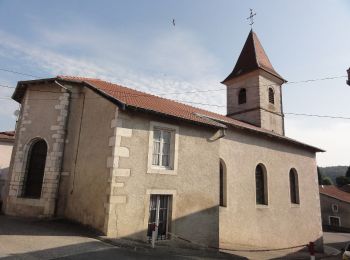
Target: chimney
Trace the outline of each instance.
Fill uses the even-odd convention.
[[[347,71],[348,77],[347,83],[350,87],[350,67]]]

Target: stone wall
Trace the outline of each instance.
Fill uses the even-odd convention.
[[[29,89],[26,93],[22,103],[21,112],[16,131],[16,141],[14,149],[15,153],[10,171],[8,194],[6,208],[6,213],[11,215],[40,216],[53,216],[57,194],[59,175],[64,145],[64,141],[66,118],[68,114],[68,100],[69,94],[63,89],[57,86],[50,86],[50,91],[45,92],[41,91],[48,88],[48,86],[43,87],[34,87]],[[38,138],[45,140],[48,148],[41,197],[40,199],[25,198],[23,195],[25,176],[28,159],[29,150],[31,146]]]
[[[111,127],[113,130],[113,135],[109,139],[109,145],[111,148],[111,156],[107,158],[107,167],[110,171],[106,193],[107,195],[107,199],[105,203],[105,221],[104,232],[109,236],[115,237],[119,236],[117,223],[118,217],[118,206],[127,203],[128,197],[132,194],[126,194],[123,188],[124,188],[126,182],[132,173],[130,168],[121,168],[118,161],[122,158],[129,158],[130,154],[129,148],[121,145],[122,139],[132,137],[132,129],[126,128],[124,127],[126,118],[119,114],[118,108],[116,108],[115,117],[111,122]]]

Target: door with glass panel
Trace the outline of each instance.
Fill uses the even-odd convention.
[[[171,195],[151,195],[150,199],[149,216],[147,236],[149,240],[151,240],[153,231],[156,231],[156,240],[165,240],[169,238],[170,227],[171,217]]]

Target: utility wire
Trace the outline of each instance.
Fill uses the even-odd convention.
[[[302,116],[313,117],[326,118],[337,119],[341,119],[350,120],[350,117],[337,116],[323,115],[312,114],[296,113],[291,113],[285,112],[284,114],[292,115],[297,116]]]
[[[0,87],[12,89],[15,89],[15,87],[13,87],[5,85],[0,84]]]
[[[315,114],[295,113],[289,113],[285,112],[284,114],[298,116],[302,116],[315,117],[324,118],[341,119],[350,120],[350,117],[337,116],[319,115]],[[218,89],[196,90],[183,92],[159,93],[156,95],[164,95],[181,94],[200,93],[207,92],[222,91],[227,89],[226,88],[222,88]],[[298,81],[291,81],[284,84],[290,84],[305,83],[319,81],[329,80],[348,77],[346,76],[333,76],[335,77],[330,77],[311,79],[304,80]],[[232,107],[230,106],[219,105],[197,102],[188,101],[182,100],[173,100],[173,101],[191,104],[198,105],[216,107],[221,108],[228,107]],[[149,94],[129,94],[122,91],[113,91],[118,92],[126,94],[126,97],[138,97],[145,96],[149,97],[160,98],[158,96],[154,96]],[[15,71],[2,68],[0,68],[0,71],[3,71],[21,75],[29,76],[35,78],[40,78],[34,75]],[[15,87],[8,86],[6,85],[0,84],[0,87],[12,89],[15,89]],[[1,100],[12,100],[11,97],[0,97]],[[55,98],[49,99],[44,99],[38,98],[33,100],[56,100]],[[273,86],[279,84],[268,84],[266,85],[259,85],[262,86]],[[45,91],[35,90],[41,92],[45,92],[58,93],[53,91]],[[256,86],[244,87],[247,88],[256,88]],[[95,98],[101,98],[100,96]]]
[[[304,113],[300,113],[284,112],[285,115],[299,116],[314,117],[322,118],[339,119],[350,120],[350,117],[339,116],[327,115],[309,114]],[[226,106],[216,105],[203,103],[195,102],[180,100],[175,100],[173,101],[179,102],[192,104],[210,106],[223,107],[227,107]],[[49,99],[49,98],[44,99],[40,98],[39,98],[28,99],[30,100],[57,100],[57,98],[53,98]],[[9,97],[0,97],[0,100],[13,100]],[[94,98],[85,98],[88,99],[96,99]],[[77,98],[71,97],[73,98],[71,99],[79,99]],[[57,92],[51,92],[54,93],[59,93]],[[103,98],[101,97],[95,97],[98,98]]]
[[[182,94],[201,93],[210,92],[223,91],[227,89],[228,88],[219,88],[217,89],[196,90],[194,90],[181,92],[159,93],[156,95],[175,95]],[[294,81],[286,82],[285,85],[289,84],[306,83],[318,81],[331,80],[333,79],[344,78],[348,76],[332,76],[330,77],[318,78],[314,79],[310,79],[298,81]],[[40,78],[40,77],[29,74],[7,69],[1,68],[0,67],[0,71],[4,71],[21,75],[29,76],[35,78]],[[273,84],[269,84],[261,85],[259,86],[268,86],[266,87],[273,86],[278,86],[278,84],[274,83]],[[4,86],[6,85],[0,85],[0,87],[10,88],[14,88],[15,87]],[[256,88],[256,86],[255,85],[251,86],[245,87],[246,89],[251,88]]]
[[[0,67],[0,71],[3,71],[11,73],[20,75],[29,76],[33,78],[40,78],[40,77],[30,74],[20,72],[12,70],[1,68]]]

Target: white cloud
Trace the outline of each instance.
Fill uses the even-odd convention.
[[[219,82],[219,63],[214,56],[197,41],[194,35],[187,31],[171,30],[167,32],[159,32],[152,41],[139,43],[136,36],[125,35],[121,32],[112,32],[90,26],[85,26],[85,31],[70,26],[69,28],[61,28],[54,31],[44,28],[38,28],[38,38],[31,41],[15,37],[8,33],[0,31],[0,55],[17,60],[16,64],[29,64],[39,71],[43,71],[51,76],[62,74],[92,77],[96,77],[154,94],[191,91],[196,90],[225,88]],[[318,161],[320,165],[350,164],[347,151],[350,146],[350,141],[347,135],[350,131],[350,124],[336,122],[324,128],[312,127],[303,120],[287,119],[287,135],[327,150],[327,153],[318,155]],[[226,105],[226,91],[217,91],[192,94],[164,95],[168,98],[193,102]],[[1,102],[3,108],[1,114],[12,114],[15,107],[15,102]],[[223,107],[217,107],[194,105],[205,109],[224,114],[227,110]],[[341,143],[335,140],[343,140]],[[26,72],[25,67],[22,72]]]
[[[322,166],[343,165],[350,165],[350,155],[349,157],[350,140],[349,136],[350,130],[350,122],[347,122],[329,119],[321,126],[315,126],[312,124],[312,120],[302,120],[288,119],[287,123],[286,132],[288,136],[325,150],[325,153],[318,153],[317,158],[318,164]]]
[[[40,28],[40,41],[28,42],[1,31],[0,35],[1,39],[0,48],[8,50],[11,55],[34,64],[40,70],[46,71],[52,75],[63,74],[96,77],[119,83],[124,85],[155,94],[159,93],[180,92],[199,89],[211,89],[220,88],[218,73],[218,63],[215,58],[196,41],[194,36],[188,32],[174,31],[161,33],[152,41],[144,44],[143,50],[139,50],[132,41],[125,36],[91,27],[88,32],[64,28],[60,31],[53,32],[44,28]],[[224,91],[218,92],[181,95],[167,97],[201,103],[222,104],[226,101],[223,96]],[[61,50],[70,46],[81,49],[75,54],[66,54]],[[224,108],[220,109],[204,105],[204,108],[224,113]]]

